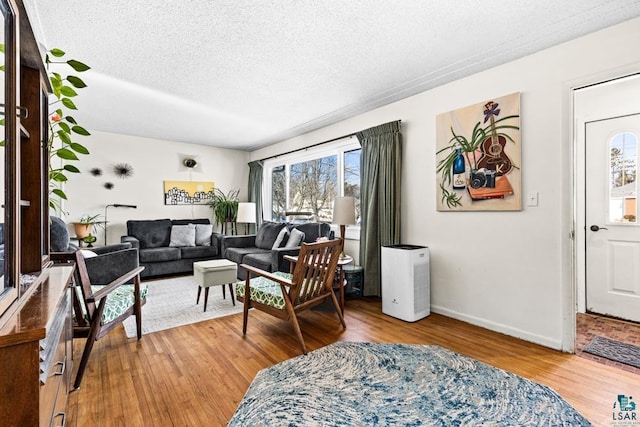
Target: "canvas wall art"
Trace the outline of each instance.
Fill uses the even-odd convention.
[[[514,93],[438,115],[436,119],[436,178],[437,210],[442,211],[508,211],[521,210],[521,149],[520,126],[520,93]]]
[[[214,191],[214,182],[200,181],[164,181],[164,191],[165,205],[184,205],[205,204],[213,199]]]

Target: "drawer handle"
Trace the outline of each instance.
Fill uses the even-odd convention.
[[[60,361],[62,362],[58,362],[55,364],[61,366],[61,369],[57,372],[54,373],[53,376],[60,376],[64,374],[66,367],[66,362],[64,361]]]
[[[58,417],[62,417],[62,422],[59,426],[64,427],[66,424],[66,413],[64,412],[57,412],[59,413],[55,414],[52,421],[54,420]],[[53,422],[52,423],[52,425],[56,425]]]

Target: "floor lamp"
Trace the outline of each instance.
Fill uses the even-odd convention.
[[[238,208],[236,220],[237,223],[245,223],[245,235],[249,234],[248,233],[248,227],[249,223],[256,223],[256,204],[252,202],[238,202]]]
[[[355,197],[347,196],[345,197],[336,197],[334,201],[333,219],[332,223],[340,225],[340,236],[343,240],[342,245],[342,250],[340,255],[340,259],[346,258],[344,251],[344,244],[346,225],[350,225],[355,224],[356,220],[355,215]]]
[[[104,221],[104,241],[105,247],[107,244],[107,229],[108,225],[107,218],[107,211],[109,207],[122,208],[130,208],[137,209],[137,205],[121,204],[110,204],[105,206]]]

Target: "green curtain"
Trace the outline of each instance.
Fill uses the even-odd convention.
[[[400,228],[401,170],[401,144],[400,121],[394,121],[359,132],[356,135],[362,147],[361,158],[361,225],[360,248],[360,263],[364,269],[365,274],[364,295],[381,296],[380,254],[382,246],[400,243],[401,232]]]
[[[248,196],[248,201],[256,203],[256,224],[252,226],[254,228],[250,231],[254,234],[262,222],[263,217],[262,194],[263,170],[263,161],[261,160],[249,162]]]

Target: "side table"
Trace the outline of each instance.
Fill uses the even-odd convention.
[[[357,296],[361,298],[363,297],[364,279],[364,270],[362,266],[354,265],[350,264],[343,267],[344,276],[346,281],[345,288],[346,286],[346,296]]]

